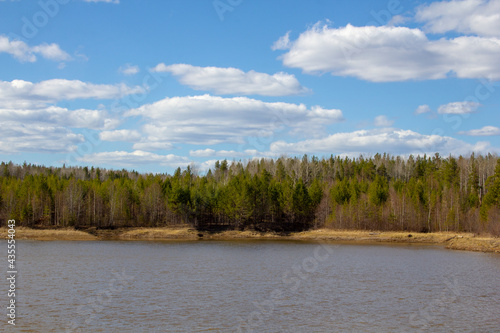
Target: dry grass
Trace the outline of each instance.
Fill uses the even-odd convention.
[[[500,253],[500,238],[484,237],[466,237],[458,236],[448,242],[446,248],[450,249],[459,250],[475,251],[490,252]]]
[[[368,243],[381,242],[414,243],[421,244],[443,244],[449,249],[500,253],[500,238],[496,238],[491,236],[476,236],[471,233],[457,233],[447,232],[425,233],[391,232],[356,231],[350,230],[341,230],[322,229],[293,234],[291,239],[307,239],[358,242],[370,242]]]
[[[121,239],[141,239],[145,240],[178,239],[186,239],[186,240],[198,238],[196,229],[192,229],[185,227],[187,228],[136,228],[129,230],[123,231],[116,236]]]
[[[424,233],[402,232],[388,232],[368,231],[346,230],[319,229],[317,230],[307,231],[293,234],[291,238],[298,239],[312,239],[335,240],[343,241],[394,242],[417,243],[430,243],[435,244],[444,243],[458,235],[457,233]],[[460,234],[463,235],[467,235],[472,237],[472,234]]]
[[[222,240],[227,239],[270,239],[285,238],[275,233],[264,233],[248,230],[243,231],[233,230],[229,230],[218,233],[204,233],[204,238],[209,239],[218,239]]]
[[[15,239],[46,240],[97,240],[98,238],[94,236],[82,231],[78,231],[70,228],[64,229],[43,229],[43,230],[20,227],[16,227]],[[0,234],[4,236],[1,238],[7,239],[7,228],[0,228]]]
[[[478,237],[473,234],[465,233],[423,233],[341,230],[323,229],[294,233],[284,236],[274,233],[263,233],[252,231],[239,231],[233,230],[216,233],[200,232],[194,229],[187,227],[119,229],[110,231],[103,231],[94,236],[88,233],[71,229],[48,229],[42,230],[16,227],[16,239],[53,240],[87,240],[110,239],[133,240],[187,240],[208,239],[217,240],[248,239],[279,239],[302,240],[318,240],[359,243],[385,243],[389,242],[398,243],[433,244],[441,244],[450,249],[474,251],[493,252],[500,253],[500,238],[484,236]],[[7,238],[7,228],[0,228],[3,238]]]
[[[154,240],[159,240],[184,239],[188,240],[193,239],[212,239],[223,240],[236,239],[259,238],[279,238],[279,235],[272,233],[261,233],[253,231],[237,231],[233,230],[216,233],[211,233],[199,231],[186,227],[181,228],[138,228],[130,230],[126,230],[116,235],[120,239],[131,239]]]

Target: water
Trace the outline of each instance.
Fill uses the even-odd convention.
[[[496,332],[500,326],[500,255],[445,250],[434,246],[343,245],[276,241],[121,242],[117,241],[85,242],[54,242],[18,241],[17,320],[15,332],[284,332]],[[7,248],[3,241],[0,248]]]

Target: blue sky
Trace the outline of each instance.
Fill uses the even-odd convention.
[[[221,159],[236,160],[309,155],[372,156],[378,152],[398,155],[499,153],[500,147],[500,0],[422,1],[302,1],[218,0],[214,1],[40,0],[0,0],[0,160],[48,165],[91,165],[116,169],[133,169],[143,172],[168,172],[191,165],[202,172]]]

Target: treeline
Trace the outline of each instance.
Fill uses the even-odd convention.
[[[378,154],[370,158],[359,157],[355,159],[335,157],[320,159],[315,157],[266,159],[237,162],[220,161],[204,175],[200,175],[190,167],[176,170],[174,174],[140,174],[134,171],[107,170],[91,167],[66,167],[60,168],[2,163],[0,167],[0,215],[3,226],[8,219],[16,219],[19,225],[31,227],[61,227],[65,226],[107,228],[144,226],[153,227],[188,224],[200,230],[215,229],[248,229],[287,232],[321,227],[347,229],[418,231],[464,231],[500,235],[500,160],[496,155],[442,158],[440,155],[404,158]]]

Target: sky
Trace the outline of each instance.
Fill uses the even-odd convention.
[[[396,156],[435,155],[499,154],[500,148],[500,0],[405,1],[291,0],[39,0],[0,0],[0,160],[49,166],[90,166],[158,173],[171,173],[177,168],[190,166],[203,173],[213,166],[216,160],[245,161],[255,158],[277,158],[281,156],[373,156],[379,152]]]

